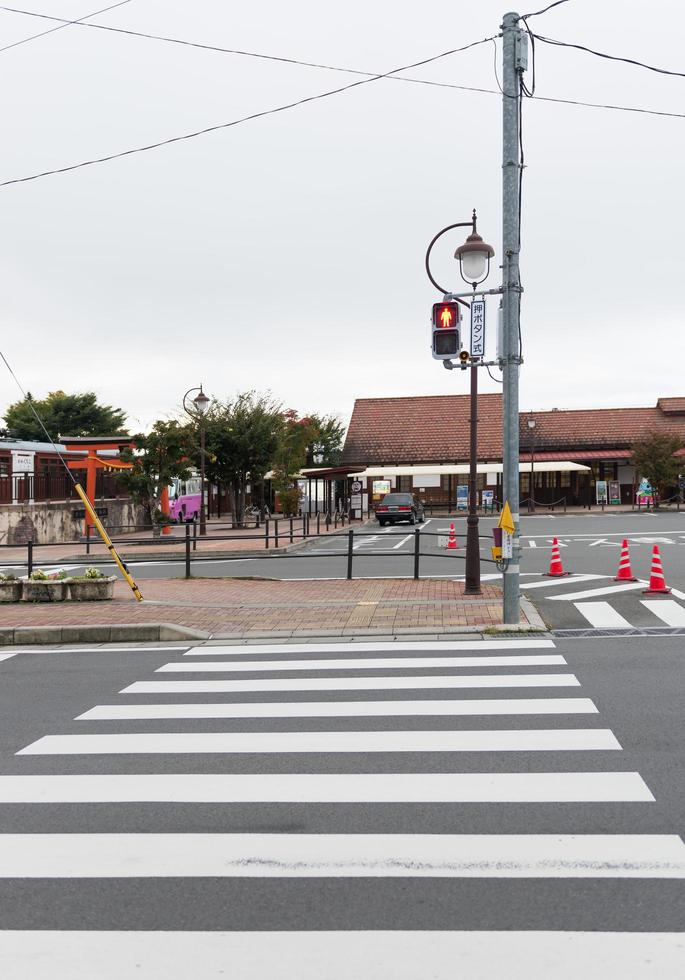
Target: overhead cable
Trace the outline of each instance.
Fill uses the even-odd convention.
[[[53,33],[71,25],[78,25],[90,18],[124,5],[132,1],[130,0],[119,0],[119,2],[85,15],[79,19],[73,20],[58,18],[45,18],[43,19],[56,20],[60,22],[57,26],[4,46],[0,48],[0,53],[27,43],[36,39]],[[20,13],[30,13],[26,11],[20,11],[5,7],[0,7],[0,9]],[[31,14],[31,16],[40,16],[35,14]],[[86,25],[95,27],[99,25]]]
[[[454,49],[449,50],[414,63],[396,68],[384,73],[364,78],[341,87],[311,96],[280,106],[250,114],[238,119],[204,128],[200,130],[96,158],[63,167],[45,171],[24,177],[12,179],[0,182],[0,187],[27,182],[53,175],[72,171],[85,167],[144,152],[175,143],[186,141],[197,137],[288,110],[344,92],[352,89],[393,75],[398,72],[409,70],[425,65],[484,43],[488,43],[494,38],[488,37]]]
[[[667,69],[647,64],[637,60],[621,56],[617,56],[597,51],[586,46],[574,43],[561,41],[536,34],[532,34],[534,38],[544,43],[555,46],[570,48],[583,51],[597,57],[611,61],[620,62],[643,68],[652,72],[666,75],[685,78],[685,73]]]
[[[556,0],[544,8],[540,10],[522,15],[522,19],[537,16],[544,14],[548,11],[564,3],[568,2],[568,0]]]

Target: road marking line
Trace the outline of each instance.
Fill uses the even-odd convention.
[[[243,732],[136,733],[47,735],[18,751],[16,755],[162,754],[210,753],[224,754],[345,753],[481,752],[574,751],[620,750],[621,746],[609,729],[532,730],[423,731]]]
[[[548,639],[482,640],[478,639],[450,641],[439,640],[431,641],[345,642],[340,643],[322,642],[313,642],[302,644],[253,644],[243,643],[234,645],[194,646],[183,655],[200,657],[230,655],[243,656],[247,654],[264,655],[287,653],[295,655],[309,654],[358,652],[362,653],[400,651],[404,652],[439,651],[453,652],[491,650],[510,650],[519,649],[534,650],[555,648],[555,641]]]
[[[403,538],[396,544],[392,546],[392,550],[397,550],[401,548],[404,544],[413,538],[413,535],[410,534]]]
[[[685,976],[685,956],[682,932],[461,931],[373,930],[256,931],[145,931],[47,930],[3,931],[3,980],[76,980],[85,977],[112,980],[135,976],[148,978],[217,977],[226,972],[237,980],[296,977],[300,980],[347,980],[351,977],[363,977],[367,980],[409,980],[429,976],[434,980],[454,980],[456,964],[469,964],[468,976],[482,980],[501,976],[504,962],[508,980],[525,980],[543,974],[556,980],[598,980],[612,976],[641,980]]]
[[[550,601],[576,600],[593,598],[599,596],[616,594],[627,591],[633,591],[644,588],[647,583],[644,581],[639,581],[635,583],[627,583],[595,589],[578,592],[571,592],[560,595],[550,596]]]
[[[592,626],[599,628],[632,628],[631,624],[611,606],[608,602],[599,601],[597,602],[574,602],[576,608]]]
[[[154,802],[170,803],[187,802],[340,803],[477,802],[653,802],[654,798],[638,772],[499,772],[439,774],[430,773],[254,774],[168,774],[0,775],[0,803]]]
[[[650,601],[644,600],[640,600],[643,606],[669,626],[674,627],[685,627],[685,609],[678,603],[675,600],[663,599]]]
[[[565,576],[564,578],[550,578],[546,580],[532,583],[523,583],[521,587],[525,592],[530,589],[568,586],[569,582]],[[577,583],[594,580],[607,579],[612,576],[596,574],[585,573],[573,576],[573,583]]]
[[[321,670],[393,669],[483,667],[542,666],[562,666],[567,663],[562,655],[503,656],[484,656],[477,657],[412,657],[388,659],[361,659],[252,661],[248,660],[200,662],[194,661],[172,662],[159,667],[155,672],[203,672],[237,672]]]
[[[77,716],[75,720],[139,720],[178,719],[362,717],[536,715],[559,714],[598,714],[598,709],[589,698],[512,698],[498,699],[439,700],[435,699],[370,701],[279,702],[142,704],[98,705]]]
[[[593,835],[553,834],[293,834],[95,833],[5,834],[0,839],[0,878],[157,878],[248,877],[252,878],[387,877],[504,878],[640,878],[681,879],[685,877],[685,845],[678,835],[602,834]]]
[[[442,676],[321,678],[183,681],[138,681],[121,690],[119,694],[161,694],[210,693],[273,692],[360,690],[439,689],[506,687],[516,688],[581,686],[574,674],[512,674],[500,675],[481,675]]]
[[[0,662],[3,661],[7,660],[17,655],[14,652],[12,653],[0,653]]]

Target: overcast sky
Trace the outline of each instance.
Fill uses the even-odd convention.
[[[501,97],[494,95],[380,79],[326,99],[167,147],[36,181],[0,188],[0,345],[25,387],[40,397],[50,390],[94,390],[103,401],[125,408],[134,431],[178,410],[184,390],[203,382],[207,393],[225,399],[246,388],[271,391],[286,407],[349,417],[355,398],[467,392],[467,373],[448,373],[430,357],[428,316],[437,296],[422,270],[425,249],[434,232],[479,210],[479,231],[497,250],[488,286],[498,286],[501,245]],[[685,120],[526,100],[522,255],[524,364],[521,374],[521,408],[652,405],[660,395],[685,395],[683,264]],[[73,25],[0,53],[3,122],[0,180],[17,178],[219,124],[353,82],[349,74],[203,50]],[[499,32],[504,0],[348,0],[343,6],[303,0],[228,3],[217,0],[133,0],[92,22],[231,48],[380,73]],[[685,5],[675,0],[572,0],[529,23],[537,33],[682,71]],[[565,49],[537,44],[537,95],[685,112],[685,81]],[[496,90],[493,41],[407,73],[413,77]],[[0,47],[54,26],[46,21],[0,10]],[[78,19],[108,1],[24,0],[27,10]],[[436,275],[456,289],[461,285],[451,254],[464,237],[456,234],[436,256]],[[0,409],[19,396],[8,373],[0,376]],[[488,353],[494,355],[495,302],[490,301]],[[481,391],[500,389],[481,371]],[[528,0],[522,14],[546,5]]]

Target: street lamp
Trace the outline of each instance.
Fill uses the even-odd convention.
[[[477,511],[477,406],[478,397],[477,357],[471,357],[470,398],[470,434],[469,501],[468,509],[465,572],[465,595],[481,595],[479,536],[478,532],[479,522]],[[460,227],[471,227],[471,232],[464,243],[456,249],[454,256],[459,262],[460,274],[463,280],[472,286],[475,295],[476,287],[488,277],[490,269],[490,260],[494,255],[494,249],[477,233],[476,212],[474,208],[471,221],[453,224],[443,229],[433,238],[428,247],[425,259],[426,272],[432,284],[445,295],[445,300],[452,299],[452,294],[437,283],[430,271],[430,255],[433,247],[440,237],[448,231]],[[470,308],[470,304],[464,300],[455,296],[456,301]],[[453,366],[450,361],[443,361],[444,366],[449,368]]]
[[[536,427],[536,421],[531,410],[527,421],[527,425],[530,433],[531,441],[531,459],[530,482],[530,492],[528,508],[530,513],[535,511],[535,501],[534,496],[535,492],[534,477],[534,462]]]
[[[201,483],[200,504],[200,526],[199,531],[200,535],[206,535],[205,478],[205,428],[203,422],[204,416],[210,403],[210,399],[203,391],[202,385],[196,387],[188,390],[183,397],[183,408],[189,416],[198,422],[200,438],[200,479]],[[192,399],[193,409],[189,409],[188,398],[195,390],[199,393]]]

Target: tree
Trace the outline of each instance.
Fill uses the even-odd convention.
[[[60,390],[49,392],[45,399],[34,399],[29,391],[27,397],[10,405],[4,415],[7,428],[19,439],[34,441],[46,441],[46,435],[34,414],[32,407],[42,421],[51,439],[56,440],[63,436],[90,436],[127,434],[124,428],[126,417],[124,410],[99,404],[95,393],[68,394]]]
[[[297,483],[297,476],[301,468],[306,464],[308,448],[319,439],[319,430],[312,417],[299,418],[295,410],[287,410],[282,416],[279,441],[274,460],[272,483],[279,496],[282,509],[285,514],[296,514],[299,507],[300,493]]]
[[[307,466],[335,467],[339,465],[342,455],[342,448],[345,432],[345,426],[334,416],[320,416],[316,414],[308,416],[317,430],[317,435],[307,449],[307,457],[306,462]]]
[[[204,419],[206,450],[206,474],[211,481],[226,484],[233,523],[240,525],[244,522],[245,497],[248,481],[253,487],[260,484],[271,467],[278,447],[282,422],[281,406],[268,395],[260,395],[253,391],[240,393],[232,402],[212,404]]]
[[[646,478],[657,493],[657,505],[659,496],[665,496],[669,488],[677,483],[679,470],[681,463],[674,455],[682,446],[681,438],[673,433],[662,433],[653,431],[646,434],[633,446],[632,455],[633,462],[639,475]]]
[[[192,436],[187,426],[182,426],[176,421],[157,421],[148,435],[140,434],[133,437],[134,448],[122,450],[121,459],[132,464],[132,469],[121,471],[120,481],[135,500],[144,505],[154,526],[154,533],[159,533],[159,523],[162,490],[175,478],[184,480],[190,478],[193,449]]]

